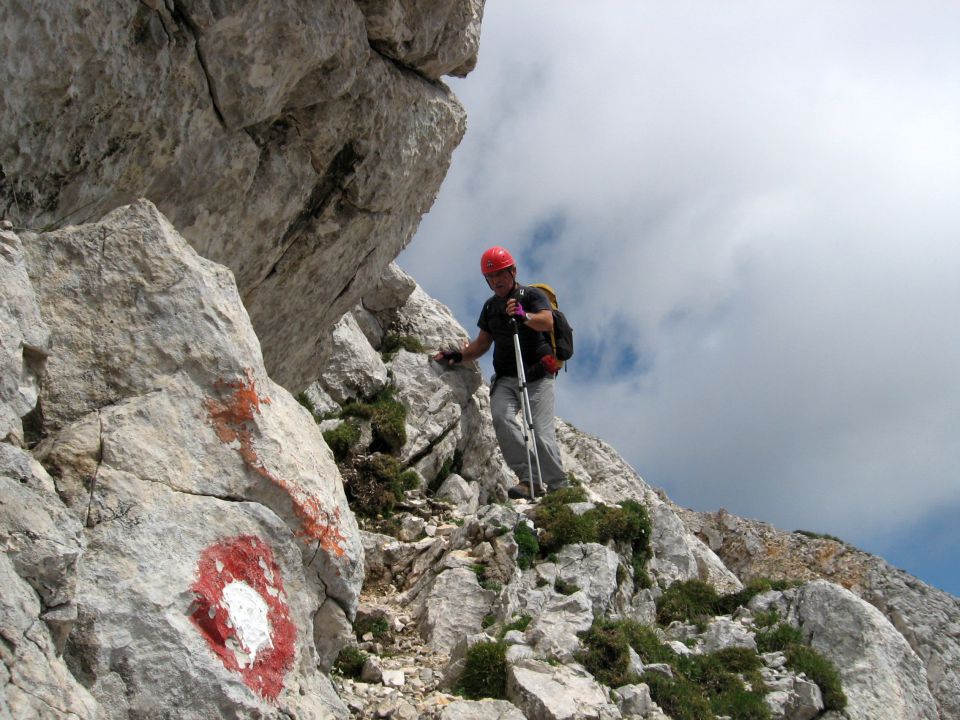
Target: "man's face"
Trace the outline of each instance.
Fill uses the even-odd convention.
[[[500,297],[506,297],[513,287],[516,271],[515,267],[509,267],[496,272],[485,274],[484,275],[489,287],[493,290],[496,295]]]

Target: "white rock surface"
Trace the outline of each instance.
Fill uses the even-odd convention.
[[[344,498],[338,471],[309,413],[266,376],[256,339],[228,270],[198,257],[150,203],[141,202],[113,213],[99,223],[46,234],[23,234],[26,264],[52,344],[41,393],[47,437],[37,450],[39,459],[54,472],[54,484],[41,473],[10,490],[29,512],[0,518],[12,540],[24,522],[40,541],[26,546],[8,542],[8,558],[54,614],[51,641],[73,623],[63,654],[110,717],[136,715],[158,707],[182,707],[181,718],[260,712],[275,702],[304,717],[343,716],[346,711],[316,666],[342,638],[315,635],[314,621],[325,600],[336,601],[345,614],[353,615],[364,571],[359,533]]]

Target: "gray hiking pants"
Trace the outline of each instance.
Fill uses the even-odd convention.
[[[507,464],[525,485],[529,483],[528,460],[521,422],[522,401],[518,377],[496,377],[490,391],[492,420],[499,446]],[[533,417],[533,424],[543,483],[551,490],[564,486],[566,479],[556,439],[554,420],[554,378],[549,376],[526,384]],[[531,462],[535,462],[531,451]]]

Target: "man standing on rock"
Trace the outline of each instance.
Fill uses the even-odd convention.
[[[567,483],[557,443],[554,422],[554,385],[559,366],[553,352],[549,334],[553,329],[552,305],[546,295],[537,288],[523,286],[516,282],[517,267],[510,253],[502,247],[492,247],[484,252],[481,259],[481,272],[494,295],[485,302],[478,321],[479,334],[459,350],[440,351],[433,356],[434,360],[451,364],[478,359],[494,346],[493,364],[495,373],[490,390],[492,419],[499,446],[507,463],[522,482],[507,491],[511,498],[529,498],[529,466],[523,433],[517,417],[522,405],[513,335],[515,320],[520,342],[542,479],[548,491],[559,489]]]

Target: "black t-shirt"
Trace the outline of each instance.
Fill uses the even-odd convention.
[[[552,308],[549,300],[543,292],[536,288],[515,285],[514,289],[504,298],[494,295],[485,302],[477,324],[480,329],[490,333],[493,337],[494,345],[493,366],[497,376],[516,377],[517,373],[512,323],[506,313],[506,303],[509,298],[516,298],[526,313],[530,314]],[[525,370],[537,364],[540,358],[553,353],[548,333],[533,330],[521,322],[517,322],[520,344]]]

